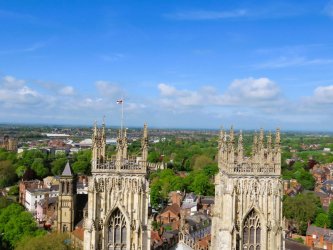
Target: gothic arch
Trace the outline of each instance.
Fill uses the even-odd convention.
[[[259,250],[266,249],[266,247],[262,245],[263,240],[266,236],[265,225],[262,214],[261,215],[260,211],[253,207],[246,213],[242,220],[240,234],[241,236],[240,249],[249,250]]]
[[[125,212],[120,208],[122,207],[116,207],[112,210],[111,210],[105,221],[105,248],[103,249],[114,250],[126,250],[130,244],[130,224]]]

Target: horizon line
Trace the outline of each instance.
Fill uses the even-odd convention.
[[[65,124],[53,123],[55,124],[47,123],[42,123],[24,122],[20,123],[14,122],[0,122],[0,127],[5,126],[30,126],[35,127],[40,126],[69,127],[79,127],[83,128],[83,127],[87,128],[91,127],[92,129],[94,126],[94,124],[90,125],[84,124]],[[218,128],[206,128],[202,127],[202,128],[180,127],[169,127],[149,126],[149,123],[148,125],[149,129],[154,129],[177,130],[193,130],[197,131],[202,130],[219,131],[221,130],[221,126]],[[321,130],[299,129],[281,129],[281,127],[278,127],[275,129],[279,128],[281,133],[299,132],[302,133],[333,133],[333,130]],[[256,131],[262,128],[247,128],[247,129],[235,127],[233,125],[233,129],[236,131]],[[134,129],[138,129],[142,127],[137,125],[133,125],[131,126],[126,126],[126,128]],[[120,128],[120,126],[118,125],[109,125],[105,127],[108,128]],[[263,127],[264,131],[270,131],[273,129],[264,129]],[[230,129],[224,129],[227,131]]]

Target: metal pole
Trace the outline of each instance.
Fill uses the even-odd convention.
[[[123,136],[123,121],[124,117],[123,110],[123,105],[124,101],[122,97],[121,102],[121,139]]]

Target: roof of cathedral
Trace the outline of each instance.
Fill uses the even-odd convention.
[[[62,176],[73,176],[73,174],[68,160],[66,164],[66,165],[62,173]]]

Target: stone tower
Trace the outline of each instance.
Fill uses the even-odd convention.
[[[219,172],[215,178],[215,202],[212,223],[212,250],[284,250],[284,240],[282,213],[282,182],[280,178],[281,170],[280,131],[276,131],[275,141],[273,144],[271,134],[268,135],[266,141],[263,130],[260,130],[259,139],[257,134],[254,135],[251,158],[244,155],[242,131],[240,132],[237,145],[235,143],[235,137],[233,129],[231,129],[229,135],[223,131],[221,131],[219,142],[218,160]]]
[[[76,181],[71,169],[69,162],[68,161],[59,180],[59,194],[58,198],[57,221],[58,232],[66,232],[66,231],[70,232],[74,230],[75,213],[76,199]]]
[[[148,144],[147,125],[144,126],[142,145],[142,153],[141,157],[134,158],[128,156],[127,147],[127,137],[126,130],[120,130],[117,142],[117,152],[114,157],[107,159],[105,153],[106,140],[104,123],[101,129],[94,128],[92,151],[92,176],[89,180],[88,199],[88,217],[85,221],[84,244],[84,249],[135,250],[146,250],[150,248],[150,225],[148,217],[149,185],[147,178],[148,170],[147,158],[148,150]]]

